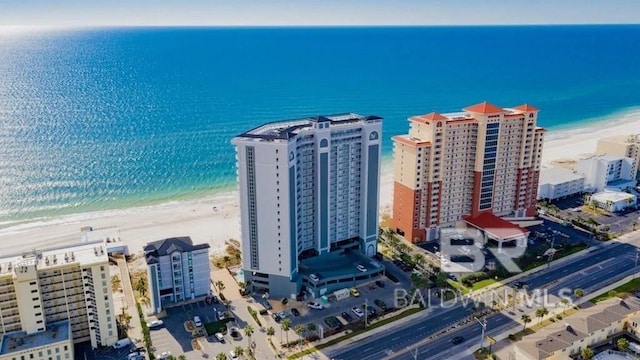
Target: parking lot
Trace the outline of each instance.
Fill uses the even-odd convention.
[[[346,312],[354,321],[359,318],[350,310],[354,307],[360,307],[367,302],[370,307],[376,310],[379,315],[381,313],[381,309],[373,304],[376,299],[384,301],[390,309],[394,304],[394,289],[403,288],[401,289],[410,290],[406,285],[393,283],[385,277],[379,278],[384,284],[384,288],[379,287],[373,281],[358,287],[357,288],[361,296],[357,297],[349,296],[348,298],[336,301],[334,296],[329,296],[330,302],[321,304],[325,307],[321,310],[315,310],[308,307],[305,302],[289,300],[283,309],[278,309],[272,310],[276,313],[284,310],[286,317],[290,319],[292,328],[299,324],[305,325],[311,323],[327,328],[325,321],[326,317],[335,316],[341,319],[341,313]],[[271,316],[262,316],[266,321],[266,327],[273,326],[278,334],[281,325]],[[299,316],[292,315],[291,310],[295,308],[300,312]],[[349,321],[343,321],[344,324]]]

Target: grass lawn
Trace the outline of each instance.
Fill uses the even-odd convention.
[[[473,285],[472,289],[475,291],[479,290],[485,287],[495,283],[499,281],[492,278],[489,279],[487,279],[479,281],[473,284]]]
[[[570,246],[567,250],[558,250],[554,256],[553,260],[557,260],[588,248],[588,245],[583,243],[579,244]],[[522,271],[527,271],[543,265],[547,264],[548,260],[545,256],[545,258],[539,259],[522,268]]]
[[[608,299],[616,296],[620,297],[624,297],[628,296],[632,294],[636,291],[640,290],[640,278],[634,279],[608,292],[595,297],[589,300],[593,303],[597,303]]]

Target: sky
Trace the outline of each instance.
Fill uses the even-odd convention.
[[[524,24],[599,24],[640,23],[640,0],[402,0],[181,0],[0,0],[0,26],[44,26],[48,27],[91,26],[154,26],[169,25],[250,26],[383,25],[501,25]]]

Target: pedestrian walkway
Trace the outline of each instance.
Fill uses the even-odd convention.
[[[125,259],[121,257],[120,258],[116,258],[117,264],[120,271],[121,284],[126,301],[127,311],[131,318],[130,325],[128,331],[128,337],[139,346],[143,346],[142,341],[143,340],[141,322],[145,320],[140,318],[138,313],[128,267]]]

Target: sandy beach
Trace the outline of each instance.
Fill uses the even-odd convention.
[[[210,243],[212,255],[224,249],[224,241],[230,238],[240,239],[240,232],[237,193],[231,192],[191,201],[173,202],[159,205],[72,215],[24,224],[0,230],[0,254],[14,253],[31,249],[49,247],[81,241],[81,228],[87,226],[95,228],[108,228],[112,235],[129,246],[130,252],[135,253],[141,251],[146,243],[174,236],[190,236],[195,243]],[[543,163],[546,168],[556,161],[573,160],[582,155],[593,152],[598,138],[608,136],[640,132],[640,113],[620,115],[619,120],[610,120],[606,123],[594,123],[586,128],[552,132],[548,132],[543,153]],[[383,212],[391,209],[393,179],[391,163],[385,162],[381,177],[380,206]]]

